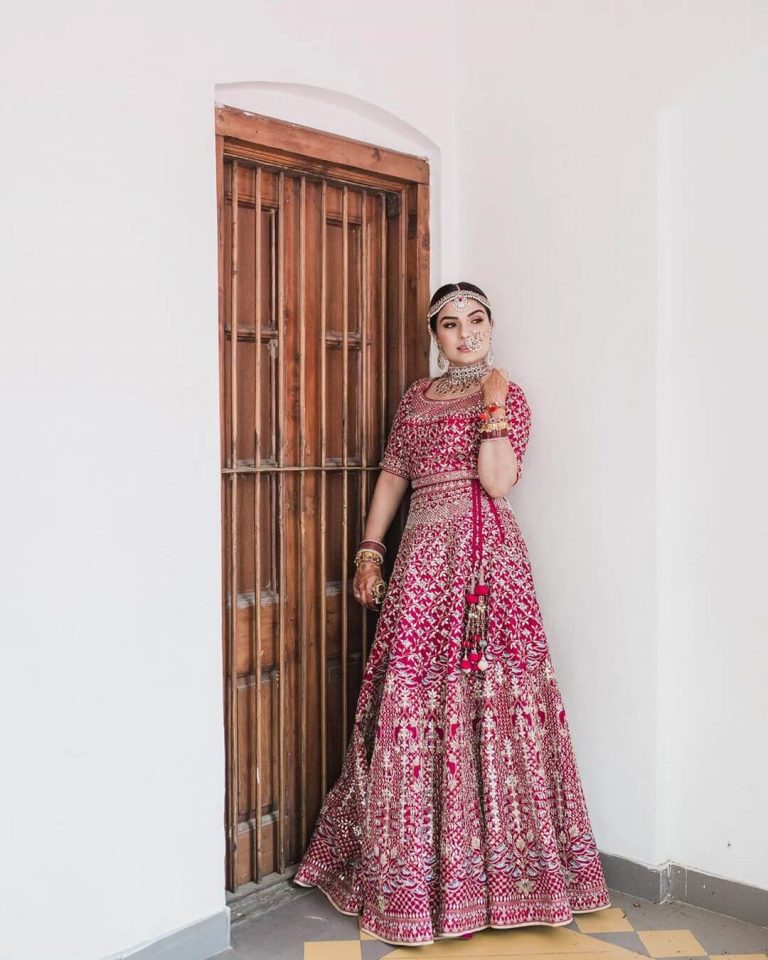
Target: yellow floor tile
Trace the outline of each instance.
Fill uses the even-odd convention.
[[[651,957],[664,958],[680,956],[707,956],[707,953],[689,929],[679,930],[636,931]]]
[[[710,955],[711,960],[767,960],[768,956],[768,953],[761,953],[757,954],[744,954],[740,955],[734,954],[714,955]]]
[[[379,940],[380,938],[368,933],[369,932],[360,929],[360,939],[365,941],[370,940]]]
[[[563,928],[545,928],[538,926],[506,930],[490,929],[477,932],[472,939],[440,939],[432,944],[416,948],[397,948],[384,956],[381,960],[399,960],[420,958],[481,958],[546,956],[546,960],[573,960],[574,956],[581,960],[635,960],[639,955],[630,950]]]
[[[308,941],[304,943],[304,960],[361,960],[361,952],[360,941],[352,940],[330,940],[326,941]]]
[[[582,915],[575,915],[574,920],[581,933],[597,933],[630,932],[634,929],[622,909],[617,907],[613,907]]]

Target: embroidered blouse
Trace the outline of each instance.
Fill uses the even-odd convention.
[[[441,479],[476,477],[480,441],[477,416],[483,408],[482,392],[451,398],[432,399],[425,395],[432,378],[424,377],[414,381],[404,393],[398,405],[384,452],[378,467],[411,480],[415,487],[439,474]],[[505,405],[506,418],[509,424],[509,440],[513,447],[519,464],[518,481],[522,473],[523,460],[529,437],[531,422],[531,412],[523,390],[517,383],[509,382]]]

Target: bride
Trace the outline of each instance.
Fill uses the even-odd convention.
[[[465,282],[440,287],[432,297],[426,321],[438,347],[439,378],[420,377],[407,388],[396,411],[355,562],[354,595],[361,604],[381,610],[357,701],[354,724],[340,776],[324,798],[311,840],[293,880],[303,886],[318,886],[340,912],[360,915],[363,930],[393,945],[421,945],[487,928],[569,924],[574,915],[611,906],[582,788],[565,710],[550,656],[524,538],[506,495],[520,479],[532,419],[523,389],[492,365],[491,339],[494,325],[489,299],[479,287]],[[412,492],[408,515],[387,588],[381,573],[387,555],[383,540],[410,483]]]

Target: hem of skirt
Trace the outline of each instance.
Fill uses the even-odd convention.
[[[322,886],[318,883],[309,883],[298,880],[294,877],[293,882],[298,885],[303,887],[312,889],[316,888],[322,892],[336,910],[345,915],[350,916],[360,916],[360,911],[350,911],[345,909],[340,906],[329,892]]]
[[[425,946],[433,944],[439,939],[450,939],[459,938],[467,934],[479,932],[486,929],[496,929],[505,930],[528,926],[541,926],[556,927],[568,925],[573,921],[573,915],[596,912],[611,907],[611,901],[608,897],[605,903],[586,909],[570,909],[571,917],[560,921],[532,920],[505,925],[491,923],[465,930],[454,932],[438,932],[434,939],[422,940],[400,941],[388,938],[379,933],[369,929],[360,922],[359,927],[365,933],[386,944],[394,946]],[[321,891],[335,909],[347,916],[362,916],[362,910],[350,911],[342,908],[320,882],[312,883],[296,880],[294,876],[293,882],[305,888],[316,888]]]

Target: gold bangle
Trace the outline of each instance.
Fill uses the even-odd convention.
[[[509,422],[505,419],[499,419],[495,420],[491,420],[481,423],[479,429],[481,433],[491,432],[504,429],[509,429]]]
[[[355,567],[359,567],[362,562],[372,562],[381,565],[383,562],[383,555],[377,551],[372,549],[359,549],[355,555],[354,560]]]

